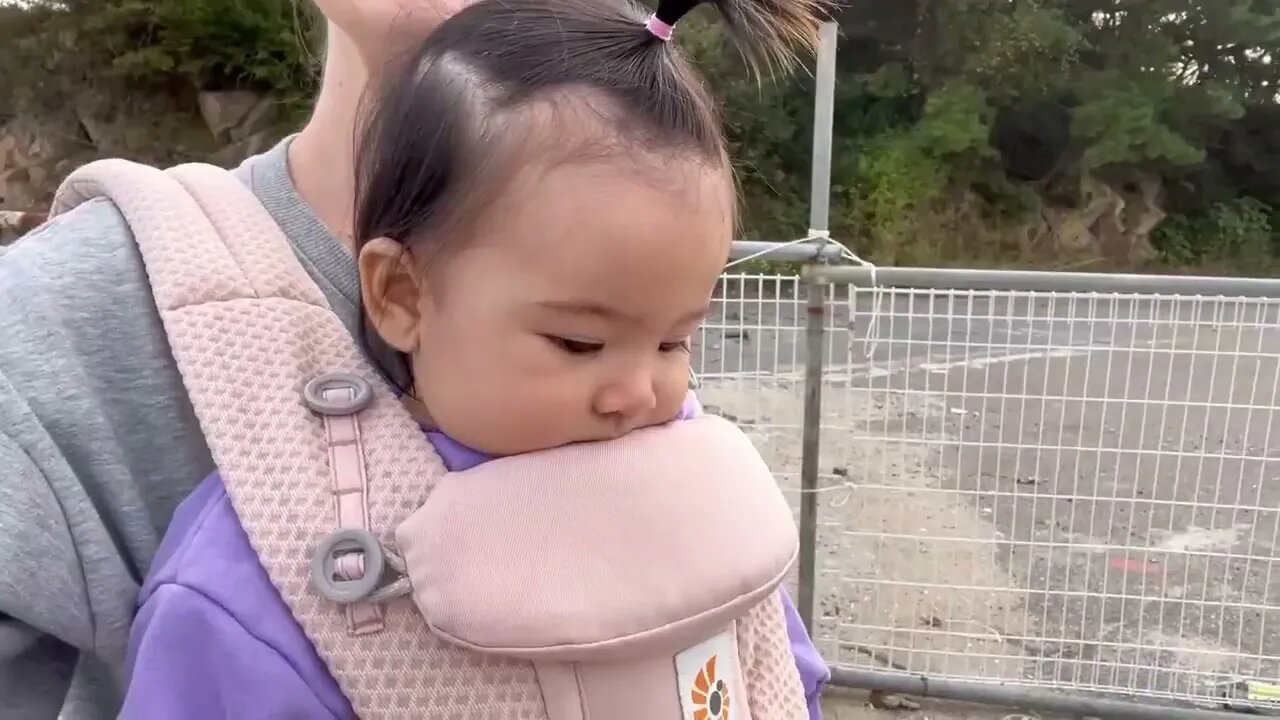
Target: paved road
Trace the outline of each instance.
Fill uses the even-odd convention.
[[[1280,310],[1280,302],[1038,298],[901,293],[832,308],[826,362],[823,469],[828,484],[859,483],[853,501],[827,513],[831,562],[821,582],[846,586],[823,605],[838,621],[831,631],[854,645],[873,628],[898,627],[860,650],[865,657],[912,647],[897,663],[951,674],[1012,675],[1049,682],[1211,695],[1213,683],[1236,675],[1280,679]],[[790,297],[725,301],[705,330],[694,359],[711,394],[761,424],[759,396],[780,394],[770,412],[799,424],[797,383],[803,373],[803,305]],[[982,654],[983,635],[1000,638],[991,662],[1016,654],[1021,660],[994,671],[986,662],[957,665],[955,655]],[[867,616],[857,606],[869,602],[887,608]],[[913,507],[934,520],[913,527]],[[866,551],[862,568],[847,558]],[[910,572],[892,563],[921,565]],[[796,433],[776,442],[799,442]]]

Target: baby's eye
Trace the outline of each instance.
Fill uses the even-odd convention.
[[[690,343],[687,339],[683,341],[663,343],[659,347],[660,351],[666,353],[681,351],[686,352],[690,352]]]
[[[547,340],[560,349],[570,354],[577,355],[582,355],[591,354],[597,352],[603,348],[603,343],[592,341],[586,341],[550,335],[543,335]]]

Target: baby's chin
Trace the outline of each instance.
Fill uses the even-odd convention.
[[[511,428],[500,437],[490,432],[470,432],[458,427],[456,433],[450,431],[448,427],[440,427],[441,431],[457,442],[485,455],[503,457],[548,450],[572,445],[613,440],[635,431],[665,424],[677,418],[674,414],[671,418],[653,420],[631,428],[597,428],[592,432],[573,432],[548,433],[545,426],[522,428]]]

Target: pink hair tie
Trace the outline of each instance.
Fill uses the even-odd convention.
[[[646,23],[646,27],[651,34],[663,41],[670,41],[673,35],[674,25],[668,24],[657,17],[655,13],[648,18]]]

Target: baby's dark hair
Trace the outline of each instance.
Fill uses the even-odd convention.
[[[656,12],[658,33],[647,26],[648,11],[626,0],[479,0],[446,21],[405,61],[388,68],[366,114],[357,150],[354,237],[357,253],[366,241],[387,236],[413,250],[415,258],[430,258],[443,252],[511,176],[515,163],[567,161],[581,156],[632,157],[641,162],[673,157],[728,166],[718,107],[699,76],[671,43],[660,37],[662,25],[674,26],[699,0],[661,0]],[[718,10],[739,50],[754,71],[793,68],[799,51],[813,51],[826,0],[708,0]]]

